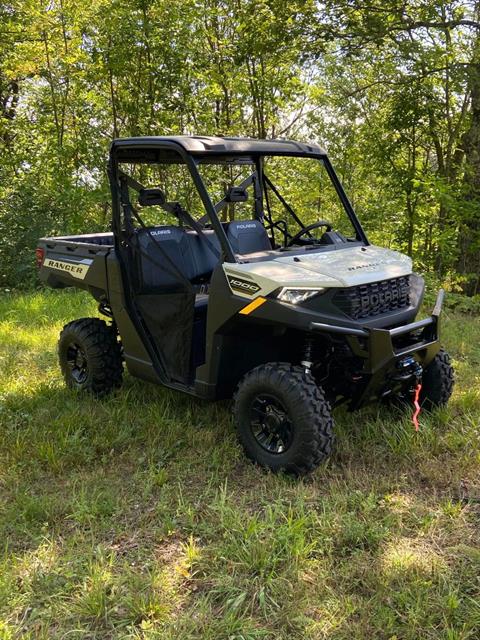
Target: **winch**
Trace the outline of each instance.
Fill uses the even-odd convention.
[[[400,382],[404,382],[410,379],[414,379],[417,381],[421,380],[423,369],[422,367],[413,356],[408,356],[397,361],[396,366],[396,372],[391,375],[393,381]]]

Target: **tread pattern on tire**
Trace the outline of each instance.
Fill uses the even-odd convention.
[[[123,372],[123,363],[121,346],[118,341],[115,329],[98,318],[82,318],[66,324],[60,334],[58,351],[61,369],[66,382],[70,386],[77,386],[72,383],[62,349],[62,344],[70,338],[76,338],[84,348],[86,353],[90,374],[86,382],[82,387],[97,396],[105,395],[122,384]]]
[[[442,348],[424,371],[421,397],[422,403],[427,409],[439,406],[445,406],[448,402],[452,393],[455,380],[454,371],[449,354]]]
[[[248,446],[239,423],[239,413],[243,395],[249,393],[249,389],[255,386],[261,388],[267,378],[278,389],[295,387],[296,399],[298,413],[295,417],[296,422],[300,424],[301,440],[297,447],[297,454],[295,458],[280,468],[296,475],[304,475],[312,471],[331,454],[333,442],[333,421],[330,404],[326,399],[323,391],[309,374],[305,372],[304,368],[287,363],[269,363],[259,366],[247,373],[239,383],[233,399],[233,414],[239,439],[244,448],[247,457],[263,466],[270,466],[261,462]]]

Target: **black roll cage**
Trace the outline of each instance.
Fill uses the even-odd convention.
[[[169,151],[180,157],[187,167],[207,213],[198,221],[202,224],[209,221],[219,240],[224,261],[234,263],[238,262],[219,218],[218,214],[228,203],[226,196],[214,205],[197,167],[207,155],[213,161],[226,157],[253,158],[255,163],[256,171],[241,182],[239,188],[246,188],[253,183],[254,191],[255,217],[262,221],[266,218],[272,232],[276,225],[271,216],[267,188],[268,186],[301,228],[305,229],[305,226],[268,177],[263,171],[263,157],[268,156],[315,158],[322,162],[357,235],[357,239],[369,246],[369,241],[339,180],[327,156],[323,153],[281,152],[274,150],[262,150],[262,152],[242,151],[201,153],[197,157],[174,141],[160,139],[153,142],[140,143],[126,139],[123,147],[113,142],[110,149],[110,157],[108,165],[108,172],[112,196],[112,227],[116,244],[120,243],[123,234],[122,219],[125,215],[122,211],[122,173],[119,168],[119,162],[139,164],[176,164],[155,157],[155,151]],[[119,159],[118,150],[126,148],[139,152],[128,159]],[[263,206],[263,196],[265,192],[266,212]]]

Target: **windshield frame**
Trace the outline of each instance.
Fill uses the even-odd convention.
[[[307,158],[321,162],[325,168],[344,210],[348,217],[356,234],[356,241],[366,246],[370,244],[338,177],[333,168],[327,155],[296,152],[291,153],[270,151],[261,153],[249,151],[243,152],[191,153],[175,142],[166,140],[155,144],[128,144],[129,150],[138,150],[138,158],[129,160],[135,164],[151,163],[156,164],[160,162],[154,156],[156,150],[168,150],[174,153],[169,159],[163,159],[164,164],[186,164],[202,202],[206,213],[200,221],[209,221],[219,240],[225,262],[236,263],[243,261],[234,252],[218,215],[221,202],[214,204],[199,170],[201,164],[229,164],[227,160],[231,158],[231,164],[246,162],[250,159],[256,167],[254,184],[255,194],[255,216],[263,223],[265,219],[263,165],[264,158],[273,157],[284,157]],[[119,163],[125,162],[117,153],[117,146],[113,143],[110,150],[109,172],[112,196],[113,229],[115,233],[115,241],[120,243],[123,235],[121,185]],[[141,152],[152,153],[151,159]],[[277,250],[272,249],[272,254]]]
[[[366,246],[370,244],[361,224],[345,191],[327,155],[313,156],[309,154],[295,153],[273,153],[255,154],[250,153],[242,154],[232,154],[224,155],[210,154],[203,156],[196,156],[194,160],[195,172],[204,188],[209,200],[212,204],[213,210],[208,217],[212,221],[212,214],[220,222],[218,215],[227,202],[225,198],[214,205],[199,169],[200,165],[230,165],[237,166],[243,164],[255,164],[255,171],[250,177],[253,184],[255,197],[255,217],[263,223],[266,218],[264,202],[265,198],[265,187],[266,181],[272,187],[275,194],[275,186],[263,171],[264,158],[273,157],[283,157],[306,158],[313,161],[319,162],[323,165],[356,235],[355,241]],[[299,226],[305,230],[306,226],[295,211],[295,207],[283,199],[281,195],[276,194],[289,215],[293,217]]]

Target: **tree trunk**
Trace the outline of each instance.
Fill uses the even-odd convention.
[[[459,236],[459,256],[457,264],[457,272],[466,278],[463,288],[466,295],[474,295],[480,292],[480,64],[478,60],[480,56],[480,37],[477,43],[476,61],[470,68],[469,82],[471,93],[471,119],[469,128],[464,138],[466,165],[465,179],[466,193],[466,207]]]

